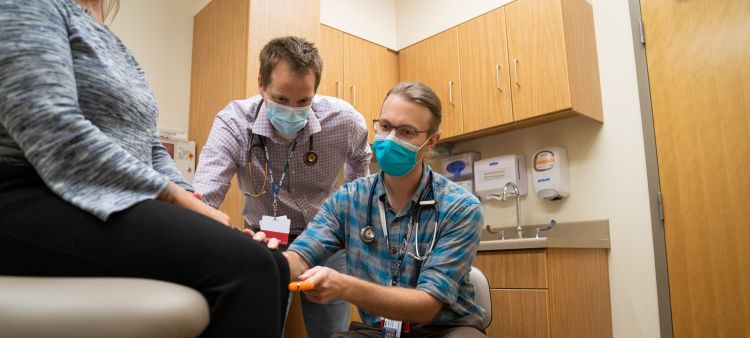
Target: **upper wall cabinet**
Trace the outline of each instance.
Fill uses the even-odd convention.
[[[398,82],[398,59],[396,53],[386,48],[327,26],[321,24],[321,37],[320,52],[324,61],[323,74],[318,92],[323,95],[334,96],[341,98],[352,104],[356,110],[362,114],[368,127],[370,144],[373,140],[372,119],[379,117],[381,104],[388,90]]]
[[[512,83],[513,109],[515,120],[521,120],[551,113],[571,110],[602,122],[602,108],[592,9],[590,4],[584,0],[519,0],[506,5],[506,21],[509,59],[512,70]]]
[[[461,78],[461,90],[463,101],[463,133],[467,133],[512,122],[513,116],[509,75],[508,56],[506,45],[505,8],[499,8],[467,22],[457,27]]]
[[[511,3],[404,49],[399,53],[400,80],[420,80],[434,89],[443,103],[443,138],[454,141],[477,137],[501,130],[517,128],[574,115],[583,115],[599,122],[603,121],[597,58],[591,5],[585,0],[517,0]]]
[[[442,137],[446,138],[459,135],[463,132],[463,122],[461,88],[459,66],[458,43],[455,27],[402,50],[399,53],[399,72],[401,81],[420,81],[434,90],[442,102],[442,123],[441,127]]]

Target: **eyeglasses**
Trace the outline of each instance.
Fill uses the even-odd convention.
[[[430,130],[418,130],[413,127],[406,125],[398,126],[394,126],[385,121],[381,121],[380,119],[373,119],[373,129],[376,134],[382,136],[386,136],[390,134],[395,128],[397,137],[404,140],[409,140],[414,139],[417,135],[421,133],[426,133]]]

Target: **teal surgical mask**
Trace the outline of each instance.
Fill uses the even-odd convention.
[[[429,140],[429,138],[420,146],[418,147],[402,140],[392,135],[385,136],[376,136],[373,143],[373,147],[379,167],[387,174],[391,176],[404,176],[414,168],[416,164],[418,152]]]
[[[295,137],[299,131],[303,129],[308,122],[307,117],[311,110],[311,106],[299,107],[298,108],[286,106],[267,99],[266,98],[267,116],[272,125],[281,136],[287,139],[291,139]]]

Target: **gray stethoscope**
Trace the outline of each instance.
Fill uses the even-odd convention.
[[[433,175],[431,171],[427,187],[421,192],[418,200],[416,209],[411,211],[411,213],[406,235],[404,239],[404,245],[403,250],[406,251],[411,230],[412,221],[416,219],[414,230],[414,241],[415,249],[413,254],[407,252],[407,254],[417,260],[422,261],[428,258],[432,253],[437,236],[438,218],[439,211],[437,204],[434,199],[434,191],[432,185]],[[420,255],[418,242],[419,226],[423,207],[429,207],[433,209],[435,223],[431,243],[427,251],[424,255]],[[372,202],[378,181],[381,175],[376,175],[369,195],[367,213],[367,222],[365,227],[360,230],[360,239],[366,243],[371,243],[376,239],[376,234],[372,224]],[[382,201],[378,201],[380,214],[381,226],[387,247],[390,247],[384,208]],[[432,199],[425,200],[432,195]]]
[[[250,181],[253,189],[253,193],[244,192],[245,195],[255,197],[262,196],[265,191],[265,186],[268,179],[270,157],[266,140],[264,136],[258,135],[259,142],[255,143],[255,134],[250,130],[250,147],[248,151],[248,162]],[[256,189],[253,177],[253,172],[251,163],[252,159],[252,153],[255,148],[260,148],[264,153],[266,160],[263,184],[261,187],[260,192]],[[318,159],[318,155],[313,149],[313,137],[312,133],[309,137],[308,151],[303,155],[303,163],[308,166],[313,166],[317,164]],[[290,151],[287,166],[297,145],[297,139],[295,139]],[[255,114],[257,118],[264,100],[261,100],[258,104]],[[285,171],[289,168],[285,168],[284,171]]]

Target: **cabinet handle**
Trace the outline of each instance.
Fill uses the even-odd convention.
[[[356,86],[351,86],[352,100],[352,106],[355,107],[356,107]]]
[[[502,92],[499,75],[500,71],[500,65],[496,64],[495,66],[496,88],[501,92]]]
[[[336,81],[335,83],[336,87],[336,96],[337,98],[341,98],[340,89],[340,81]]]
[[[514,63],[515,79],[515,84],[520,87],[519,81],[518,78],[518,65],[519,61],[518,59],[514,59]]]
[[[453,81],[451,80],[449,80],[449,102],[452,106],[453,104]]]

